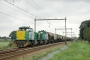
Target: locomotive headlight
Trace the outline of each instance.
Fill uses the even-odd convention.
[[[17,38],[18,40],[18,37]]]
[[[25,37],[24,38],[25,40]]]

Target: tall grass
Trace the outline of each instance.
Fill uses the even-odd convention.
[[[52,58],[49,60],[90,60],[90,44],[87,44],[89,43],[82,41],[84,42],[80,41],[76,41],[78,42],[74,42],[71,46],[70,44],[69,48],[64,51],[62,51],[62,52],[57,54]]]
[[[9,48],[13,48],[14,46],[13,45],[13,41],[3,41],[1,42],[0,43],[0,50],[3,50]]]

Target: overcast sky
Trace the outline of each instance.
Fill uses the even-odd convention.
[[[5,0],[7,1],[3,0],[0,0],[0,36],[9,36],[10,32],[14,30],[19,30],[17,29],[21,26],[31,26],[29,27],[34,28],[34,19],[37,18],[42,18],[40,19],[47,18],[54,18],[61,19],[66,17],[67,19],[67,28],[72,28],[74,29],[72,30],[77,37],[79,33],[79,27],[82,21],[90,19],[90,0]],[[37,31],[42,30],[44,30],[55,33],[55,28],[64,28],[65,24],[64,26],[65,22],[63,21],[59,21],[55,20],[57,21],[37,21]],[[62,35],[63,35],[64,30],[57,30],[56,33]],[[69,32],[71,32],[71,30],[69,29],[66,31]],[[18,6],[20,8],[17,8]],[[17,7],[15,7],[16,5]],[[71,33],[67,33],[69,34]],[[71,35],[67,35],[69,36]],[[21,10],[22,9],[24,10]]]

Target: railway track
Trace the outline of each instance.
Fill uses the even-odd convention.
[[[20,55],[27,53],[31,53],[42,49],[49,48],[49,47],[61,44],[65,43],[64,42],[60,42],[58,43],[48,44],[46,45],[38,46],[26,48],[24,48],[16,49],[18,48],[9,50],[4,51],[0,51],[0,60],[8,60],[8,58],[10,58]]]

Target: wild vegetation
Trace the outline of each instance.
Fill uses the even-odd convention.
[[[12,48],[15,47],[11,44],[14,44],[12,42],[14,41],[8,40],[0,39],[0,50],[3,50],[8,48]]]
[[[90,60],[90,53],[89,55],[90,49],[90,44],[86,43],[88,42],[83,41],[80,41],[72,43],[72,45],[71,45],[65,50],[57,54],[52,58],[49,60]]]
[[[88,21],[83,21],[80,26],[79,29],[80,27],[80,34],[79,38],[84,40],[88,40],[86,41],[90,42],[90,20],[86,20]]]

